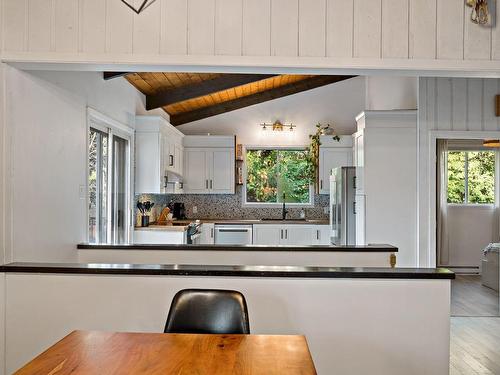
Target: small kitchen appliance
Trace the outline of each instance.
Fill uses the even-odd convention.
[[[174,203],[173,206],[173,217],[176,219],[186,219],[185,208],[185,207],[184,203]]]

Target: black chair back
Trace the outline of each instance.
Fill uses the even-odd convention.
[[[164,330],[165,333],[189,333],[222,334],[250,334],[247,305],[244,297],[240,292],[229,290],[197,289],[185,289],[178,292],[173,298]]]

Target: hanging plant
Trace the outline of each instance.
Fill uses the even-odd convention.
[[[338,142],[340,141],[340,137],[336,134],[330,124],[323,125],[319,122],[316,126],[316,132],[309,135],[310,144],[307,150],[307,160],[308,164],[307,171],[307,177],[310,183],[315,185],[315,190],[318,191],[319,161],[319,151],[321,144],[321,135],[332,134],[332,139]]]

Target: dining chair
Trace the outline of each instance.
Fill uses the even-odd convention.
[[[185,289],[177,292],[172,301],[164,330],[165,333],[189,333],[222,334],[250,334],[247,304],[245,298],[240,292],[231,290],[201,289]]]

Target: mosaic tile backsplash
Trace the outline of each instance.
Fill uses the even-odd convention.
[[[282,213],[281,208],[265,208],[243,207],[242,202],[242,186],[237,186],[236,193],[234,194],[213,195],[207,194],[144,194],[135,196],[135,201],[150,201],[155,203],[152,213],[152,220],[171,200],[174,202],[181,202],[185,204],[187,218],[192,219],[254,219],[273,218],[280,219]],[[314,195],[314,207],[309,208],[305,208],[306,219],[325,220],[329,219],[329,214],[324,212],[324,208],[329,206],[329,195]],[[287,207],[289,219],[299,219],[301,208],[297,208]],[[193,206],[197,206],[197,214],[193,213]]]

